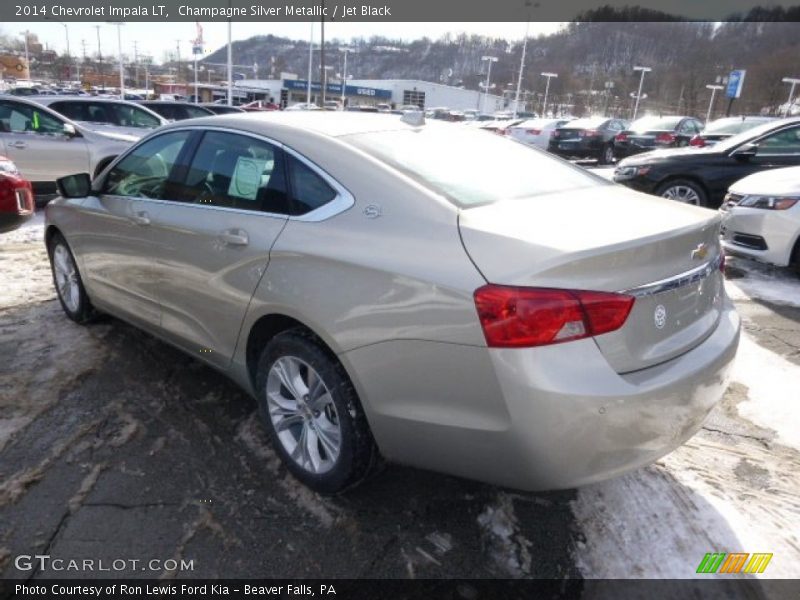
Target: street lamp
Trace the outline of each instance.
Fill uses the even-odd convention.
[[[29,54],[28,41],[29,31],[27,30],[20,35],[24,35],[24,47],[26,67],[28,70],[28,77],[31,78],[31,71],[29,58]]]
[[[552,78],[558,78],[558,73],[542,72],[541,75],[547,78],[546,89],[543,104],[542,117],[546,117],[547,106],[547,102],[549,91],[550,82]]]
[[[343,53],[343,70],[341,88],[341,100],[342,108],[344,108],[345,102],[345,92],[347,76],[347,58],[348,52],[354,51],[348,47],[340,47],[339,51]]]
[[[528,13],[526,21],[526,28],[521,57],[520,67],[518,77],[515,98],[514,105],[513,118],[516,118],[518,112],[521,88],[522,81],[525,62],[526,52],[529,33],[530,17],[530,8],[532,4],[530,0],[525,1],[526,8],[528,8]]]
[[[632,121],[636,119],[640,99],[642,92],[643,82],[645,73],[652,71],[652,69],[648,67],[638,66],[634,66],[634,71],[641,71],[640,83],[639,85],[638,92],[636,97],[636,101],[632,118]]]
[[[717,90],[721,90],[725,87],[721,85],[706,85],[706,88],[711,90],[712,92],[706,118],[706,123],[710,122],[712,110],[714,104],[715,96]]]
[[[784,117],[788,116],[792,103],[794,96],[795,86],[800,83],[800,79],[786,77],[782,79],[782,82],[791,84],[790,92],[786,110],[784,112]]]
[[[488,63],[487,77],[486,81],[484,97],[483,108],[483,112],[487,111],[486,110],[486,103],[488,99],[488,95],[490,87],[491,72],[492,64],[498,61],[498,57],[488,56],[484,56],[480,59],[483,61],[487,61]]]
[[[122,22],[110,22],[117,26],[118,32],[118,60],[119,64],[120,92],[120,99],[124,99],[125,92],[124,85],[124,69],[122,49],[121,34],[121,27],[125,24]]]
[[[72,78],[71,73],[71,62],[70,45],[68,25],[66,23],[59,21],[55,21],[59,24],[64,27],[65,31],[66,39],[66,48],[67,70],[67,80],[71,81]]]

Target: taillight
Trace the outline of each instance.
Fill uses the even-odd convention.
[[[582,137],[591,137],[599,135],[597,130],[582,130],[579,135]]]
[[[490,284],[475,290],[474,297],[479,318],[489,347],[532,347],[560,343],[589,337],[617,330],[624,325],[636,298],[623,294],[577,290],[502,286]]]
[[[615,141],[620,142],[627,142],[628,140],[628,135],[625,133],[620,133],[615,136]]]
[[[689,144],[691,146],[699,147],[703,147],[707,144],[705,144],[705,139],[699,135],[695,135],[690,139]]]
[[[671,133],[665,132],[666,133],[661,133],[657,135],[655,139],[655,143],[660,144],[670,144],[674,143],[676,139],[675,135]]]
[[[541,134],[541,130],[537,129],[528,129],[525,131],[529,134],[534,135],[539,135]]]
[[[560,131],[556,129],[552,133],[552,137],[559,137],[560,135]]]

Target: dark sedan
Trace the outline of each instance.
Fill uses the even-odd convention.
[[[707,124],[703,131],[693,137],[690,141],[690,145],[700,147],[710,146],[723,140],[767,122],[774,121],[775,117],[749,116],[739,116],[737,117],[726,117],[715,120]]]
[[[659,148],[680,147],[688,145],[691,139],[703,129],[703,123],[695,118],[684,116],[676,116],[654,117],[648,116],[636,120],[624,131],[617,135],[614,142],[615,156],[621,158]]]
[[[187,102],[169,101],[143,101],[139,103],[167,119],[173,121],[178,121],[192,118],[205,117],[216,114],[205,107]]]
[[[199,105],[206,109],[211,111],[216,114],[224,114],[241,113],[246,112],[243,108],[235,106],[230,106],[226,104],[208,103],[204,103]]]
[[[756,172],[772,168],[800,165],[800,118],[792,118],[765,123],[721,142],[711,147],[701,148],[687,148],[654,151],[623,160],[615,170],[614,180],[634,189],[691,204],[709,207],[719,207],[729,186],[739,179]]]
[[[626,128],[626,121],[601,117],[591,117],[574,120],[555,130],[549,140],[548,151],[567,158],[576,158],[581,159],[592,158],[597,159],[600,164],[608,164],[614,161],[614,137]]]

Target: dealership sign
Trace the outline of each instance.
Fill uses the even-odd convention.
[[[345,89],[346,96],[367,96],[376,98],[391,99],[391,90],[382,89],[359,86],[347,85]],[[290,80],[284,79],[283,83],[283,87],[289,90],[306,91],[308,87],[308,80]],[[341,84],[328,83],[326,86],[326,93],[337,95],[341,95],[342,91]],[[311,88],[313,92],[317,92],[321,91],[321,86],[320,82],[311,82]]]
[[[730,72],[728,79],[726,91],[726,96],[729,98],[738,98],[740,97],[746,73],[746,70],[735,70]]]

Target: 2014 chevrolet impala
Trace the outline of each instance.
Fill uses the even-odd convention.
[[[60,179],[61,197],[47,207],[46,241],[60,302],[70,319],[86,323],[99,310],[133,323],[223,371],[256,397],[264,424],[278,453],[294,476],[321,492],[337,492],[362,480],[380,455],[388,460],[523,489],[563,488],[589,483],[650,463],[689,439],[724,392],[738,342],[739,320],[724,292],[719,241],[720,217],[710,211],[634,192],[526,145],[447,124],[422,122],[421,115],[369,115],[320,112],[230,115],[168,125],[142,140],[91,183],[87,174]]]

